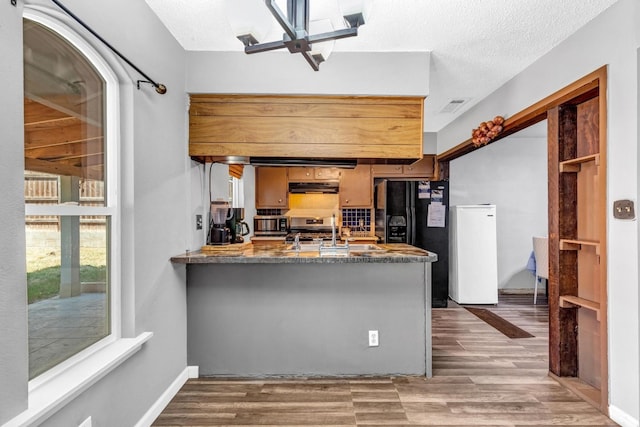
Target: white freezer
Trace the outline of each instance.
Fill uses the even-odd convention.
[[[498,304],[498,298],[496,210],[496,205],[459,205],[450,207],[450,222],[449,297],[456,302],[462,304]]]

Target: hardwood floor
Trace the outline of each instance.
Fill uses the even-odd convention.
[[[155,422],[153,426],[186,426],[237,425],[252,426],[276,425],[359,426],[376,425],[399,426],[456,426],[595,425],[600,426],[616,424],[547,375],[548,357],[547,305],[531,306],[531,296],[504,297],[498,306],[489,308],[500,316],[532,334],[534,338],[510,339],[466,310],[453,304],[448,309],[433,309],[433,355],[434,377],[430,379],[418,377],[346,378],[314,378],[243,380],[202,378],[188,381]]]

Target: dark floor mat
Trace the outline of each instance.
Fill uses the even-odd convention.
[[[526,338],[535,337],[533,335],[507,321],[496,314],[486,309],[470,307],[464,307],[470,312],[505,335],[510,338]]]

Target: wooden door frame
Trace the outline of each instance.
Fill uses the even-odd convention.
[[[599,205],[596,212],[600,236],[600,281],[602,288],[600,298],[601,349],[603,349],[601,361],[601,387],[599,399],[590,398],[582,393],[572,384],[561,380],[563,375],[576,375],[571,365],[575,364],[577,347],[573,345],[567,334],[562,335],[561,323],[567,319],[560,319],[558,265],[558,237],[552,229],[553,224],[558,225],[558,202],[558,181],[552,182],[552,174],[549,175],[549,242],[550,246],[549,303],[549,369],[552,375],[568,387],[580,394],[606,414],[608,414],[608,368],[607,277],[606,222],[607,192],[606,187],[607,141],[607,65],[600,68],[506,119],[503,131],[490,144],[548,118],[552,118],[548,126],[552,132],[558,123],[553,120],[554,113],[563,105],[575,105],[598,96],[599,102],[599,181]],[[437,156],[438,179],[449,179],[449,162],[483,147],[474,147],[470,138]],[[558,164],[557,152],[552,154],[552,143],[557,151],[557,134],[553,137],[550,132],[547,137],[548,145],[548,170],[557,172]],[[555,256],[556,260],[555,268],[551,265]]]

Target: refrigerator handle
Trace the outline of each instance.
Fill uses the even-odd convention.
[[[411,225],[410,244],[415,247],[416,241],[416,230],[417,232],[416,223],[416,216],[415,207],[412,207],[410,212],[411,216]]]
[[[412,231],[411,226],[412,222],[411,221],[411,208],[407,205],[405,209],[406,221],[406,234],[405,243],[410,244]]]
[[[408,219],[408,226],[410,227],[410,231],[408,235],[407,243],[413,246],[415,246],[417,238],[416,237],[417,230],[416,227],[416,208],[417,186],[415,181],[409,181],[409,195],[408,193],[410,207]]]

